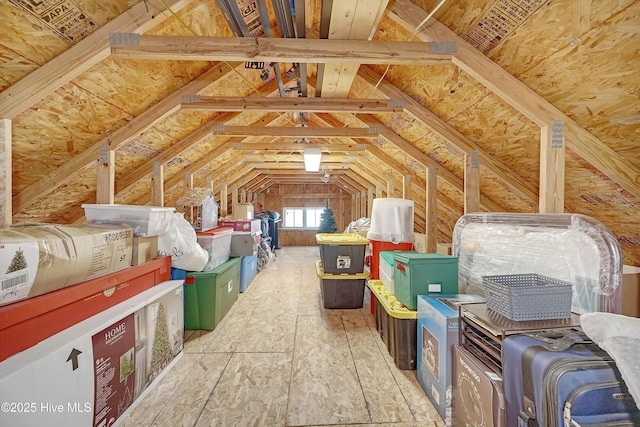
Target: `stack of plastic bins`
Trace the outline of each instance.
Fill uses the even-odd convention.
[[[368,279],[368,274],[364,272],[356,274],[326,274],[323,270],[322,261],[316,260],[316,269],[319,280],[324,309],[354,309],[363,307],[364,293],[365,283]]]
[[[395,285],[394,280],[396,263],[394,257],[395,252],[391,251],[381,251],[380,254],[380,264],[379,271],[380,273],[379,278],[383,283],[390,293],[395,294]]]
[[[213,330],[228,312],[238,297],[240,277],[240,258],[231,258],[211,271],[195,272],[187,272],[185,282],[185,330]]]
[[[240,278],[239,292],[244,292],[256,276],[257,272],[257,252],[255,252],[250,256],[245,256],[247,255],[241,257]]]
[[[406,308],[386,288],[380,280],[370,280],[366,283],[371,292],[375,305],[375,316],[377,329],[397,367],[402,370],[415,370],[417,357],[417,311]]]
[[[320,260],[318,274],[325,308],[358,308],[362,307],[364,296],[364,280],[370,276],[364,273],[365,253],[369,240],[355,233],[340,234],[336,233],[320,233],[316,235],[316,240],[319,245]],[[354,301],[347,297],[352,291],[360,295],[353,294],[352,297],[360,300]]]
[[[217,228],[202,232],[197,232],[197,241],[200,246],[208,252],[209,256],[208,262],[203,269],[203,271],[209,271],[221,265],[230,258],[231,247],[231,243],[234,230],[230,227],[215,227]]]
[[[371,279],[379,279],[379,254],[383,251],[409,251],[413,249],[414,233],[414,203],[412,200],[393,198],[379,198],[373,200],[370,227],[366,237],[370,240],[370,271]]]
[[[434,253],[395,252],[393,257],[396,264],[394,274],[394,288],[397,299],[411,310],[417,309],[417,295],[425,295],[458,294],[458,258],[451,256]]]

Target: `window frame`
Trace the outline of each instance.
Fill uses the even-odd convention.
[[[282,229],[291,230],[318,230],[320,223],[316,226],[308,226],[308,211],[324,211],[326,207],[314,206],[289,206],[287,207],[283,207],[282,214]],[[302,221],[303,225],[301,227],[295,226],[287,226],[287,211],[302,211],[303,216]]]

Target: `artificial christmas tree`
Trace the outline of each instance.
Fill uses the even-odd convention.
[[[155,321],[155,330],[152,347],[150,374],[154,377],[166,366],[172,355],[170,346],[167,322],[164,304],[160,303]]]
[[[332,211],[329,207],[327,200],[325,203],[325,208],[320,218],[320,224],[317,233],[333,233],[337,232],[337,228],[335,223],[335,219]]]
[[[18,248],[14,255],[10,264],[6,272],[7,274],[27,268],[27,262],[23,252],[21,248]]]

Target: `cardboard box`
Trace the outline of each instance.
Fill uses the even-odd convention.
[[[241,220],[226,218],[218,220],[218,227],[232,227],[234,231],[252,232],[253,233],[260,231],[262,231],[261,223],[261,219],[245,220]]]
[[[417,380],[447,425],[452,425],[452,356],[453,346],[459,344],[459,304],[482,302],[486,301],[483,297],[471,294],[454,294],[434,297],[418,295],[417,324]]]
[[[82,321],[122,302],[162,282],[169,280],[171,275],[171,257],[163,256],[138,266],[126,269],[42,295],[5,305],[0,307],[0,362],[11,356],[27,349],[52,336]]]
[[[252,204],[244,203],[239,204],[235,203],[232,206],[232,216],[234,219],[245,220],[252,220],[254,217],[254,208]]]
[[[0,363],[0,402],[21,402],[20,410],[0,412],[0,426],[120,426],[135,407],[181,357],[183,349],[184,311],[183,280],[164,282],[71,327]]]
[[[454,346],[453,356],[454,360],[453,365],[453,426],[487,426],[502,427],[506,426],[506,414],[504,404],[503,384],[502,377],[495,373],[482,362],[462,347]]]
[[[133,241],[133,228],[124,226],[77,225],[35,225],[4,229],[0,230],[0,305],[43,294],[130,267]]]
[[[150,261],[158,256],[158,236],[135,236],[133,240],[132,255],[132,261],[131,265],[134,266]]]
[[[414,233],[415,237],[413,244],[413,248],[416,252],[423,253],[427,253],[426,248],[426,234],[420,233]],[[436,253],[447,255],[452,255],[452,243],[437,243]]]
[[[621,314],[633,317],[640,317],[640,267],[625,265],[623,267],[622,292],[622,301]]]

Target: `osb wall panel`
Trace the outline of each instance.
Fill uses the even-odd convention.
[[[639,79],[636,66],[640,40],[636,37],[640,4],[633,0],[623,0],[614,2],[596,2],[550,1],[530,17],[521,27],[511,34],[490,53],[489,57],[523,82],[636,166],[640,166],[640,148],[634,141],[640,126],[640,117],[637,110],[629,107],[637,104],[637,94]],[[468,2],[447,2],[434,16],[462,37],[470,33],[475,18],[496,2],[484,0],[473,0]],[[429,12],[438,3],[433,0],[412,0]]]
[[[49,24],[45,19],[45,15],[38,9],[51,2],[36,2],[36,14],[28,13],[28,8],[33,6],[28,0],[5,0],[0,5],[0,28],[4,29],[0,33],[0,91],[6,88],[64,51],[71,45],[70,41],[60,36],[55,30],[56,18],[47,17]],[[93,22],[100,26],[127,10],[130,6],[127,1],[117,0],[106,2],[91,1],[75,1],[75,6],[85,14]],[[89,27],[86,31],[93,31]],[[79,42],[81,36],[76,38]]]
[[[632,143],[640,129],[640,112],[629,109],[629,105],[637,105],[637,93],[639,80],[637,66],[637,53],[640,48],[640,40],[636,37],[640,12],[640,4],[636,1],[629,0],[613,2],[590,2],[582,22],[576,22],[576,4],[572,2],[550,2],[544,12],[535,15],[523,30],[513,35],[491,56],[496,62],[510,64],[504,67],[590,132],[634,163],[636,167],[640,166],[640,147]]]

